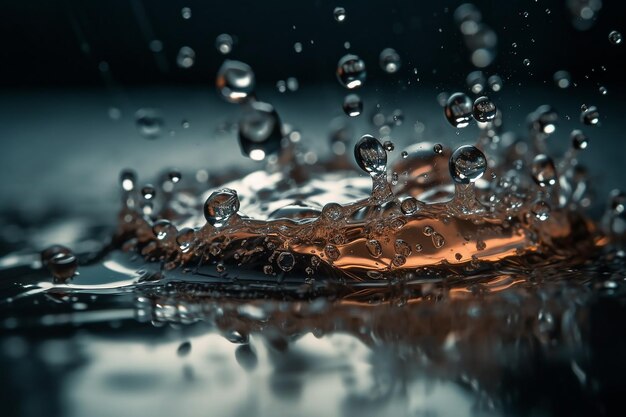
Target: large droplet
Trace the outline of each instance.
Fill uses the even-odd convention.
[[[451,95],[448,100],[444,109],[444,113],[449,123],[456,128],[463,128],[469,125],[472,118],[473,104],[470,98],[463,93],[458,92]]]
[[[136,111],[135,117],[136,125],[142,135],[149,139],[155,139],[160,136],[164,124],[163,119],[159,111],[155,109],[143,108]]]
[[[225,188],[213,192],[206,201],[204,205],[204,216],[208,223],[217,227],[221,227],[239,210],[240,204],[236,190]]]
[[[478,97],[474,102],[473,107],[473,115],[476,120],[480,122],[489,122],[494,120],[497,113],[497,109],[494,103],[486,96]]]
[[[557,177],[557,172],[553,160],[545,154],[539,154],[533,159],[531,169],[532,176],[536,183],[542,187],[550,186],[555,184]]]
[[[180,68],[187,69],[193,66],[195,62],[195,58],[196,56],[195,52],[192,48],[187,46],[180,47],[177,57],[177,64]]]
[[[364,61],[356,55],[351,54],[347,54],[339,60],[336,72],[337,78],[341,85],[349,89],[359,88],[365,82],[366,76],[366,70]]]
[[[614,30],[610,32],[608,38],[611,43],[615,45],[618,45],[622,43],[623,39],[622,34],[619,32]]]
[[[344,99],[343,106],[343,110],[346,115],[353,117],[359,116],[362,112],[363,108],[363,103],[360,97],[356,94],[348,94]]]
[[[244,63],[239,61],[230,60],[226,60],[219,69],[216,80],[216,86],[222,97],[227,101],[233,103],[239,103],[246,100],[254,92],[255,86],[255,77],[251,67]]]
[[[356,143],[354,150],[354,155],[357,163],[361,169],[373,176],[386,172],[387,154],[383,146],[379,140],[370,135],[365,135]]]
[[[239,142],[243,154],[254,160],[259,161],[263,160],[268,155],[276,153],[281,149],[281,142],[283,136],[281,122],[279,117],[273,106],[267,103],[254,101],[249,103],[249,107],[242,117],[239,123]]]
[[[465,145],[456,149],[451,156],[449,162],[449,167],[450,173],[454,181],[461,184],[467,184],[472,183],[481,178],[485,171],[487,166],[486,156],[477,148],[471,145]]]
[[[380,65],[382,69],[386,72],[390,74],[395,73],[400,69],[401,64],[401,60],[399,54],[392,48],[386,48],[380,53],[379,60]]]

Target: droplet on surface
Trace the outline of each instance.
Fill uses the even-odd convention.
[[[135,118],[136,125],[142,135],[149,139],[155,139],[161,135],[162,130],[164,123],[160,113],[158,110],[149,108],[143,108],[136,111]]]
[[[476,120],[480,122],[486,122],[493,121],[495,118],[497,113],[497,109],[494,103],[487,96],[483,96],[478,98],[474,101],[473,108],[473,115]]]
[[[71,254],[72,252],[70,249],[62,245],[55,244],[48,247],[41,252],[41,262],[43,266],[47,266],[48,262],[55,256],[61,254]]]
[[[623,39],[622,34],[619,32],[614,30],[610,32],[608,36],[609,41],[614,45],[618,45],[622,43]]]
[[[596,106],[589,106],[581,112],[580,119],[583,124],[590,126],[594,126],[598,125],[600,115],[598,110]]]
[[[219,227],[223,226],[239,209],[240,205],[239,199],[236,190],[225,188],[213,192],[207,199],[204,205],[204,216],[208,223],[214,226]]]
[[[192,48],[187,46],[180,47],[177,57],[177,65],[181,68],[186,69],[190,68],[194,65],[196,56],[195,52]]]
[[[232,51],[233,47],[233,39],[231,35],[223,33],[216,37],[215,45],[217,49],[220,53],[224,55],[228,54]]]
[[[76,256],[72,252],[68,253],[58,253],[48,260],[47,266],[54,278],[60,281],[65,281],[71,279],[75,275],[78,266],[78,262]]]
[[[285,272],[292,270],[295,265],[295,259],[292,253],[288,252],[281,252],[278,257],[276,262],[280,269]]]
[[[327,244],[324,249],[324,253],[329,260],[333,261],[337,260],[340,256],[340,253],[336,246],[335,246],[331,244]]]
[[[361,169],[373,176],[386,172],[387,154],[383,146],[379,140],[370,135],[364,135],[355,146],[354,151],[355,160]]]
[[[481,178],[485,171],[487,166],[486,156],[477,148],[471,145],[463,145],[456,149],[451,156],[449,162],[449,167],[450,173],[454,181],[461,184],[467,184],[472,183]]]
[[[557,176],[557,172],[553,160],[545,154],[539,154],[533,159],[531,169],[532,176],[536,183],[542,187],[551,186],[556,184]]]
[[[195,239],[195,231],[191,228],[183,228],[177,233],[176,241],[179,246],[180,250],[184,253],[188,253]]]
[[[216,80],[216,86],[222,97],[227,101],[233,103],[240,103],[246,100],[254,92],[255,86],[255,76],[250,66],[240,61],[226,60],[219,69]]]
[[[360,97],[356,94],[349,94],[345,96],[343,104],[343,110],[346,115],[353,117],[359,116],[362,112],[363,108],[363,103]]]
[[[382,247],[379,241],[374,239],[373,239],[366,241],[366,246],[368,250],[368,251],[372,257],[377,258],[381,256],[382,254]]]
[[[379,63],[382,69],[386,72],[390,74],[396,73],[400,68],[401,64],[401,60],[399,54],[392,48],[387,48],[382,50],[379,56]]]
[[[175,169],[173,169],[168,172],[168,177],[171,182],[175,184],[179,182],[181,180],[182,176],[182,175],[179,170]]]
[[[191,347],[191,342],[188,341],[181,343],[177,349],[177,355],[180,357],[184,357],[188,355],[191,351],[192,345]]]
[[[168,220],[163,220],[156,221],[152,228],[154,234],[158,240],[167,240],[177,235],[177,230],[175,226]]]
[[[367,75],[364,61],[356,55],[351,54],[347,54],[340,59],[337,66],[336,75],[340,84],[349,89],[359,88],[365,81]]]
[[[473,104],[470,98],[466,94],[458,92],[460,93],[455,93],[450,96],[444,109],[444,113],[449,123],[456,128],[463,128],[469,125],[472,118]]]
[[[417,200],[413,197],[409,197],[402,201],[401,206],[401,211],[406,215],[410,215],[414,213],[419,209]]]
[[[336,7],[333,12],[334,18],[337,22],[341,22],[345,21],[346,17],[346,12],[344,8],[342,7]]]
[[[268,155],[278,153],[281,148],[281,142],[283,137],[282,130],[282,125],[279,117],[273,106],[267,103],[255,101],[251,102],[239,122],[239,143],[243,154],[256,161],[264,160]]]

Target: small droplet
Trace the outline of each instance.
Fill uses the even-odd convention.
[[[191,347],[191,342],[187,341],[179,345],[177,349],[177,355],[180,357],[184,357],[188,355],[191,351],[192,345]]]
[[[463,128],[469,125],[472,118],[473,103],[469,97],[462,93],[455,93],[450,96],[444,109],[445,116],[451,125],[456,128]]]
[[[547,135],[549,135],[555,132],[558,119],[558,114],[555,109],[548,105],[541,105],[533,112],[528,117],[528,121],[530,126],[533,131]]]
[[[324,249],[324,253],[329,260],[333,261],[337,260],[340,256],[340,253],[338,249],[334,245],[330,244],[327,244]]]
[[[456,149],[451,156],[449,162],[449,169],[452,177],[455,182],[463,184],[467,184],[472,183],[481,178],[485,171],[487,166],[487,162],[484,154],[477,148],[471,145],[465,145]]]
[[[345,21],[346,17],[346,12],[344,8],[342,7],[336,7],[333,12],[334,18],[337,22],[341,22]]]
[[[490,88],[493,92],[497,92],[501,91],[503,86],[503,82],[500,76],[495,74],[491,75],[488,79],[488,84]]]
[[[303,49],[302,44],[300,42],[296,42],[295,44],[294,42],[294,49],[296,53],[301,53]]]
[[[572,143],[573,148],[577,150],[583,150],[587,148],[588,146],[588,139],[586,135],[580,130],[576,129],[571,132],[570,136]]]
[[[590,126],[594,126],[598,125],[600,115],[598,110],[596,106],[589,106],[581,112],[580,119],[583,124]]]
[[[409,257],[412,252],[411,248],[407,242],[401,239],[397,239],[394,244],[394,248],[396,253],[405,257]]]
[[[487,122],[491,121],[495,119],[497,113],[497,109],[494,103],[486,96],[478,97],[474,102],[473,107],[473,115],[476,120],[480,122]]]
[[[528,67],[532,64],[531,63],[530,59],[527,58],[523,60],[523,65],[527,67]]]
[[[345,96],[343,104],[343,109],[345,114],[351,117],[359,116],[362,112],[363,108],[363,103],[360,97],[356,94],[349,94]]]
[[[410,215],[414,213],[419,209],[418,204],[416,199],[412,197],[409,197],[402,201],[401,206],[401,211],[406,215]]]
[[[173,169],[168,172],[168,177],[171,182],[175,184],[179,182],[181,180],[182,176],[182,175],[179,170],[175,169]]]
[[[217,49],[220,53],[224,55],[228,54],[232,51],[233,45],[233,39],[231,35],[227,34],[221,34],[216,37],[215,45]]]
[[[163,241],[168,239],[177,235],[177,230],[175,226],[168,220],[160,220],[155,222],[152,228],[153,232],[157,239]]]
[[[195,61],[195,52],[192,48],[187,46],[180,47],[177,57],[177,65],[181,68],[186,69],[190,68],[194,65]]]
[[[485,88],[486,80],[483,71],[474,71],[470,72],[466,78],[466,82],[469,89],[473,94],[479,94],[483,92]]]
[[[438,143],[433,146],[433,150],[436,154],[440,154],[439,155],[443,153],[443,145]]]
[[[556,184],[557,172],[553,160],[545,154],[539,154],[533,159],[531,168],[532,176],[536,183],[542,187],[551,186]]]
[[[554,77],[553,75],[554,81],[558,87],[564,89],[569,87],[571,83],[571,78],[570,73],[566,71],[561,70],[556,72],[555,71]]]
[[[392,74],[397,72],[400,68],[401,64],[401,60],[399,55],[394,49],[390,48],[385,48],[380,54],[379,59],[379,63],[382,69],[387,73]]]
[[[618,45],[622,43],[623,38],[621,33],[615,30],[610,32],[608,38],[611,43],[615,45]]]
[[[190,126],[190,124],[188,120],[184,119],[181,122],[181,127],[184,129],[188,129]]]
[[[397,267],[400,267],[406,263],[406,257],[402,256],[403,255],[396,254],[392,260],[392,264]]]
[[[538,200],[532,205],[531,211],[535,218],[540,221],[546,221],[550,215],[551,209],[548,203],[542,200]]]
[[[190,228],[183,228],[177,233],[176,241],[179,246],[180,250],[184,253],[188,253],[195,239],[195,231]]]
[[[135,171],[128,169],[124,169],[120,174],[120,183],[123,190],[127,192],[133,191],[136,185],[137,178]]]
[[[602,86],[600,86],[599,89],[600,94],[603,95],[607,95],[608,93],[608,89],[606,87]]]
[[[145,200],[148,201],[152,200],[155,196],[156,194],[156,190],[154,186],[150,184],[147,184],[142,187],[141,192],[142,195]]]
[[[268,155],[278,153],[281,148],[281,142],[283,137],[281,121],[273,106],[267,103],[257,101],[251,102],[239,122],[239,143],[243,154],[256,161],[264,160]]]
[[[292,270],[295,265],[295,259],[292,253],[288,252],[281,252],[278,257],[276,262],[280,269],[285,272]]]
[[[204,205],[204,216],[208,223],[214,226],[219,227],[223,225],[239,210],[240,204],[236,190],[225,188],[214,192],[209,196]]]
[[[372,257],[377,258],[381,256],[382,254],[382,247],[379,241],[374,239],[366,241],[366,246],[369,252]]]
[[[383,144],[383,146],[387,152],[390,152],[394,150],[395,149],[395,145],[390,141],[385,141]]]
[[[352,54],[347,54],[340,59],[337,66],[336,75],[340,84],[349,89],[359,88],[365,82],[366,74],[365,64],[363,60],[357,56]]]
[[[387,154],[379,140],[370,135],[364,135],[355,146],[354,150],[355,160],[361,169],[373,176],[386,172]]]
[[[216,86],[222,97],[227,101],[233,103],[239,103],[246,100],[254,92],[255,86],[255,77],[251,67],[244,63],[239,61],[230,60],[226,60],[219,69],[216,80]]]
[[[287,89],[292,92],[294,92],[298,90],[299,88],[299,84],[298,80],[294,77],[288,77],[286,81]]]
[[[181,10],[181,15],[183,19],[188,20],[191,18],[192,14],[192,12],[190,8],[188,7],[183,7]]]
[[[142,135],[149,139],[155,139],[161,134],[164,123],[159,111],[155,109],[143,108],[136,111],[135,117],[136,125]]]

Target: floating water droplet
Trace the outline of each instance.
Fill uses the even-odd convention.
[[[558,87],[564,89],[569,87],[571,83],[571,78],[570,73],[566,71],[561,70],[556,72],[555,71],[554,77],[553,75],[554,81]]]
[[[387,153],[379,140],[370,135],[364,135],[355,146],[354,151],[355,160],[360,168],[371,175],[374,176],[384,173],[386,171]]]
[[[528,67],[532,64],[531,63],[530,59],[527,58],[523,60],[523,65],[527,67]]]
[[[239,103],[246,100],[254,92],[255,86],[255,77],[251,67],[244,63],[239,61],[230,60],[226,60],[219,69],[216,80],[216,86],[222,97],[227,101],[233,103]]]
[[[149,139],[154,139],[161,135],[162,129],[164,123],[159,111],[155,109],[143,108],[136,111],[135,117],[136,125],[142,135]]]
[[[181,17],[182,15],[183,19],[188,20],[191,18],[192,14],[192,12],[190,8],[188,7],[183,7],[181,10]]]
[[[431,239],[434,247],[438,249],[444,246],[445,244],[445,240],[444,236],[437,232],[433,232],[431,236]]]
[[[473,103],[469,97],[463,93],[455,93],[450,96],[444,109],[444,113],[449,123],[456,128],[463,128],[469,125],[472,118]]]
[[[583,150],[587,148],[588,146],[588,139],[586,135],[580,130],[576,129],[571,132],[570,136],[572,143],[573,148],[577,150]]]
[[[188,129],[190,126],[190,124],[188,120],[184,119],[181,122],[181,127],[184,129]]]
[[[542,200],[538,200],[532,205],[531,211],[535,218],[540,221],[545,221],[549,218],[551,210],[550,205],[546,202]]]
[[[148,201],[152,200],[155,196],[156,194],[156,190],[154,186],[150,184],[147,184],[142,187],[141,192],[142,195],[145,200]]]
[[[594,126],[598,125],[599,121],[600,114],[596,106],[589,106],[581,112],[580,118],[581,122],[585,124],[585,125]]]
[[[292,253],[288,252],[281,252],[278,257],[276,262],[280,269],[285,272],[292,270],[295,265],[295,259]]]
[[[551,186],[556,184],[557,172],[553,160],[545,154],[539,154],[533,159],[531,169],[532,176],[536,183],[542,187]]]
[[[179,182],[181,180],[182,176],[182,175],[179,170],[175,169],[173,169],[168,172],[168,177],[171,182],[175,184]]]
[[[443,152],[443,145],[438,143],[433,146],[433,151],[437,154],[442,154]]]
[[[485,88],[486,80],[483,71],[473,71],[468,74],[466,78],[466,82],[469,90],[475,94],[479,94],[483,92]]]
[[[204,216],[208,223],[214,226],[219,227],[223,226],[239,210],[240,204],[236,190],[225,188],[213,192],[207,199],[204,205]]]
[[[493,92],[497,92],[501,91],[503,86],[503,82],[500,76],[496,74],[492,75],[488,78],[488,84],[490,88]]]
[[[395,149],[395,145],[390,141],[385,141],[383,144],[383,146],[387,152],[390,152],[394,150]]]
[[[362,112],[363,108],[363,103],[360,97],[356,94],[349,94],[345,96],[343,104],[343,110],[346,115],[353,117],[359,116]]]
[[[299,87],[299,83],[298,80],[294,77],[288,77],[286,81],[286,84],[289,91],[293,92],[297,91]]]
[[[379,241],[374,239],[373,239],[366,241],[366,246],[369,252],[372,257],[377,258],[381,256],[382,254],[382,247]]]
[[[233,39],[231,35],[223,33],[216,37],[215,45],[217,49],[220,53],[224,55],[228,54],[232,51],[233,47]]]
[[[187,69],[193,66],[195,62],[195,52],[192,48],[187,46],[180,47],[177,57],[177,64],[180,68]]]
[[[392,260],[392,264],[397,267],[400,267],[406,263],[406,257],[405,257],[402,255],[396,254]]]
[[[491,121],[495,119],[497,113],[497,109],[494,103],[486,96],[478,97],[474,102],[473,107],[473,115],[476,120],[480,122],[487,122]]]
[[[337,66],[336,75],[340,84],[349,89],[359,88],[365,82],[366,76],[366,70],[364,61],[357,56],[352,54],[347,54],[340,59]]]
[[[277,90],[281,93],[283,93],[287,91],[287,89],[286,82],[283,80],[279,80],[276,84]]]
[[[487,162],[484,154],[477,148],[471,145],[464,145],[456,149],[451,156],[449,162],[449,169],[452,177],[455,182],[463,184],[467,184],[472,183],[481,178],[485,171],[487,166]]]
[[[336,7],[333,12],[334,18],[337,22],[341,22],[345,21],[346,17],[346,12],[344,8],[342,7]]]
[[[158,240],[167,240],[177,235],[177,230],[175,226],[168,220],[160,220],[155,222],[152,228],[154,234]]]
[[[180,250],[184,253],[188,253],[192,246],[195,239],[195,231],[190,228],[183,228],[177,233],[176,241],[179,246]]]
[[[392,48],[386,48],[381,51],[379,58],[379,63],[382,69],[386,72],[390,74],[396,73],[400,68],[401,64],[401,60],[399,54]]]
[[[558,120],[558,113],[551,106],[547,105],[540,106],[533,112],[528,116],[528,121],[530,126],[533,131],[541,133],[548,135],[552,134],[556,129],[556,124]]]
[[[249,103],[249,107],[242,117],[239,123],[239,143],[243,154],[254,160],[259,161],[265,159],[268,155],[277,153],[281,148],[281,142],[283,137],[281,121],[273,106],[267,103],[254,101]]]
[[[137,179],[136,174],[133,170],[125,169],[120,174],[120,183],[123,190],[127,192],[133,191],[135,187]]]
[[[606,87],[602,86],[600,86],[599,89],[600,94],[603,95],[607,95],[608,93],[608,89]]]
[[[615,45],[618,45],[622,43],[623,38],[621,33],[617,31],[614,30],[609,33],[608,38],[611,43]]]
[[[401,157],[404,159],[408,157],[408,152],[404,151],[401,153]]]

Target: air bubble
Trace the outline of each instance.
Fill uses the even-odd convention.
[[[236,190],[225,188],[214,192],[209,196],[204,205],[204,216],[208,223],[216,227],[220,227],[227,223],[230,218],[239,211],[240,204]]]
[[[494,103],[486,96],[478,97],[474,102],[473,107],[473,115],[476,120],[480,122],[489,122],[494,120],[497,113],[497,109]]]
[[[222,97],[227,101],[233,103],[239,103],[246,100],[254,92],[255,86],[255,77],[251,67],[244,63],[239,61],[230,60],[226,60],[219,69],[216,80],[216,86]]]
[[[228,54],[232,51],[233,47],[233,39],[231,35],[227,34],[221,34],[216,37],[215,45],[217,49],[220,53],[224,55]]]
[[[387,73],[392,74],[397,72],[400,68],[401,64],[401,60],[399,55],[393,48],[387,48],[382,50],[379,57],[379,63],[382,69]]]
[[[336,72],[337,78],[341,85],[349,89],[359,88],[365,82],[366,74],[365,63],[358,56],[351,54],[347,54],[339,60]]]
[[[535,182],[542,187],[551,186],[556,184],[557,172],[553,160],[545,154],[539,154],[533,159],[531,169],[532,176]]]
[[[343,110],[346,115],[353,117],[359,116],[362,112],[363,108],[363,103],[360,97],[356,94],[349,94],[345,96],[343,104]]]
[[[355,146],[354,151],[355,160],[361,169],[373,176],[386,172],[387,154],[379,140],[370,135],[364,135]]]
[[[477,148],[471,145],[465,145],[456,149],[451,156],[449,162],[449,167],[450,173],[454,181],[461,184],[467,184],[472,183],[481,178],[485,171],[487,166],[487,162],[484,154]]]
[[[469,125],[472,118],[473,103],[467,95],[459,92],[450,96],[444,109],[444,113],[449,123],[456,128],[463,128]]]

